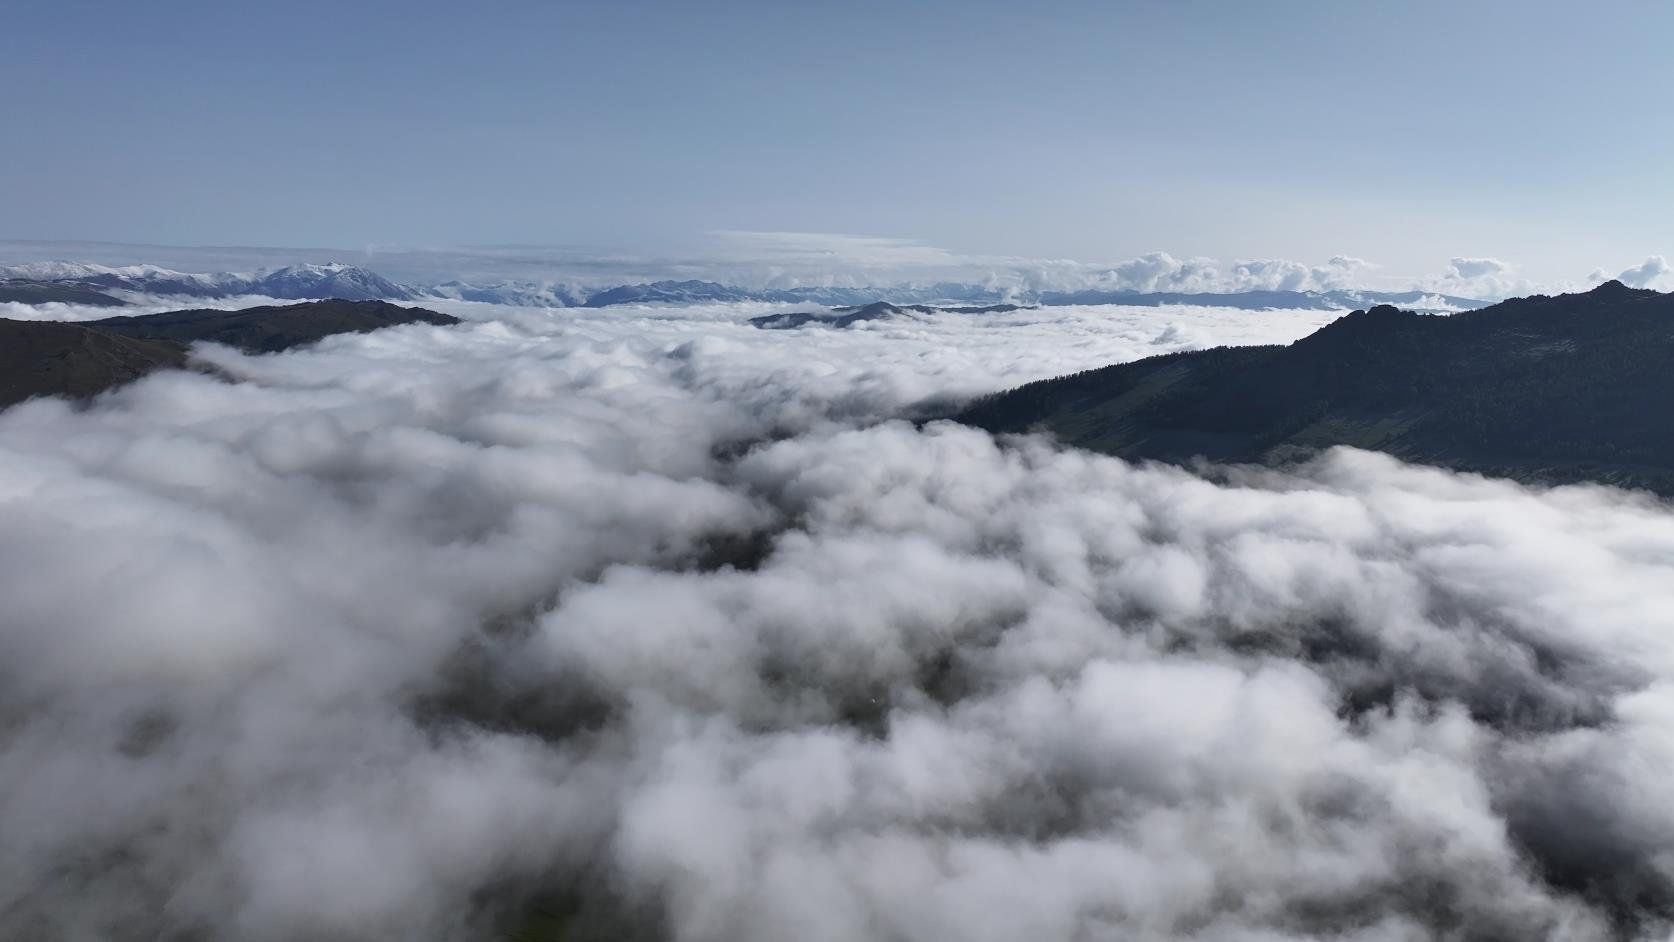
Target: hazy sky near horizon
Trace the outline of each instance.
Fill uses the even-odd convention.
[[[715,231],[823,232],[915,241],[957,253],[1100,261],[1163,250],[1180,256],[1370,259],[1388,273],[1430,274],[1456,255],[1504,258],[1535,280],[1581,279],[1595,266],[1614,271],[1674,248],[1674,130],[1660,105],[1674,86],[1674,6],[1647,2],[1315,3],[481,3],[106,3],[12,0],[0,38],[0,79],[10,91],[0,163],[0,238],[214,245],[433,247],[514,243],[676,251]]]

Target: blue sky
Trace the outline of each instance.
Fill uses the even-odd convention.
[[[689,252],[717,231],[834,233],[902,240],[962,255],[1115,261],[1158,250],[1181,256],[1293,258],[1317,265],[1338,254],[1371,260],[1392,276],[1435,274],[1454,256],[1500,257],[1534,280],[1581,279],[1598,266],[1613,272],[1674,249],[1674,123],[1665,118],[1674,78],[1674,5],[1651,3],[767,3],[83,2],[11,0],[0,35],[0,82],[7,91],[8,142],[0,147],[0,238],[213,245],[430,247],[497,244],[585,246],[648,254]]]

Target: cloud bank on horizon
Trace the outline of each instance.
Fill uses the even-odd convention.
[[[1674,747],[1674,510],[1648,497],[1597,487],[1531,489],[1343,450],[1289,472],[1228,469],[1204,477],[899,417],[955,396],[1173,348],[1293,340],[1330,313],[1076,307],[802,332],[753,331],[728,307],[551,313],[457,304],[458,328],[401,327],[268,357],[199,350],[238,384],[187,373],[157,374],[82,409],[45,399],[0,412],[0,936],[46,939],[499,938],[543,908],[576,938],[712,940],[1317,939],[1647,939],[1665,937],[1674,913],[1674,802],[1664,784]]]
[[[1620,270],[1600,266],[1574,280],[1536,281],[1523,275],[1516,264],[1495,258],[1454,256],[1435,273],[1397,274],[1372,261],[1339,254],[1315,265],[1286,259],[1221,259],[1154,252],[1115,262],[964,254],[905,239],[811,233],[722,231],[709,234],[697,247],[664,256],[624,252],[530,246],[432,249],[367,245],[358,250],[330,249],[199,248],[55,242],[0,241],[0,268],[17,277],[46,276],[65,269],[58,262],[90,262],[112,266],[163,266],[185,272],[243,272],[286,265],[348,261],[407,284],[427,286],[456,281],[477,284],[516,284],[581,292],[623,284],[667,280],[703,280],[750,288],[881,287],[942,282],[983,285],[1003,291],[1112,291],[1214,293],[1254,291],[1411,290],[1487,300],[1530,294],[1582,290],[1614,277],[1634,287],[1674,288],[1674,277],[1660,254]]]

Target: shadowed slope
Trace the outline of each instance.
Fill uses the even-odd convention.
[[[995,432],[1049,431],[1066,443],[1133,459],[1245,461],[1277,461],[1338,444],[1380,450],[1411,460],[1541,481],[1596,480],[1674,493],[1674,426],[1664,411],[1674,392],[1674,297],[1611,282],[1584,294],[1519,299],[1447,317],[1421,315],[1385,306],[1353,312],[1287,347],[1226,348],[1163,356],[1036,383],[975,402],[957,418]]]
[[[186,360],[186,345],[171,341],[144,340],[111,334],[68,323],[0,320],[0,407],[39,395],[63,395],[80,399],[133,380],[155,370],[183,367]]]
[[[74,323],[0,320],[0,408],[41,394],[84,398],[133,380],[155,370],[184,367],[190,344],[199,340],[221,343],[252,353],[273,352],[317,341],[333,334],[366,331],[394,325],[418,322],[440,325],[459,323],[456,318],[423,309],[402,307],[379,301],[343,301],[333,300],[282,306],[267,306],[235,311],[193,310]]]
[[[363,332],[389,326],[419,322],[440,325],[458,324],[458,319],[445,314],[378,301],[327,300],[279,306],[262,306],[233,311],[215,310],[187,310],[137,317],[114,317],[85,323],[90,328],[136,337],[222,343],[250,352],[273,352],[312,342],[337,333]]]
[[[36,280],[32,279],[0,279],[0,302],[8,302],[28,304],[61,303],[103,307],[126,307],[126,302],[90,287],[74,283]]]

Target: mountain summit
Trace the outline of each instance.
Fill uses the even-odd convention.
[[[1222,348],[1166,355],[1039,382],[975,402],[957,418],[995,432],[1047,431],[1066,443],[1129,458],[1184,462],[1198,456],[1224,462],[1281,461],[1339,444],[1378,450],[1414,461],[1538,481],[1595,480],[1674,493],[1674,428],[1665,411],[1674,393],[1674,296],[1610,281],[1586,293],[1510,300],[1483,309],[1445,316],[1419,314],[1385,305],[1354,311],[1289,346]]]
[[[416,296],[414,292],[364,268],[337,263],[288,266],[268,272],[261,272],[251,277],[247,293],[282,299],[306,299],[327,298],[349,300],[413,300]]]

